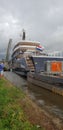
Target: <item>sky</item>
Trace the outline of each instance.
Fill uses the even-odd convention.
[[[12,48],[17,42],[21,41],[22,31],[24,28],[26,33],[26,38],[27,40],[38,41],[46,48],[44,49],[50,50],[54,50],[59,51],[63,50],[63,0],[0,0],[0,54],[3,53],[5,53],[8,43],[9,39],[12,38]]]

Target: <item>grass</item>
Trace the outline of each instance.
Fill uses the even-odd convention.
[[[19,89],[15,87],[8,81],[4,78],[0,78],[0,130],[43,130],[42,128],[38,128],[36,125],[32,125],[28,119],[27,118],[27,117],[24,112],[22,108],[20,102],[19,104],[20,100],[21,100],[25,98],[25,94]]]

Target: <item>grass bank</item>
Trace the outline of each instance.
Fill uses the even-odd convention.
[[[35,124],[33,124],[33,123],[29,121],[27,114],[24,110],[23,108],[25,108],[25,104],[23,104],[23,102],[25,99],[25,94],[19,89],[15,87],[8,81],[3,77],[4,78],[0,78],[0,130],[45,130],[41,128],[39,128],[39,125]],[[31,105],[28,103],[30,102],[26,103],[27,107]]]
[[[50,115],[46,112],[44,111],[46,110],[43,110],[32,101],[28,95],[27,93],[27,95],[23,93],[21,89],[14,86],[7,80],[3,77],[1,78],[0,79],[0,130],[63,130],[63,125],[60,124],[62,124],[56,117],[55,119],[50,116],[52,115]]]

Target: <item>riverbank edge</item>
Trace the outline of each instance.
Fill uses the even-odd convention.
[[[45,129],[46,130],[62,130],[63,128],[62,122],[59,122],[61,121],[57,118],[54,119],[50,114],[49,116],[49,112],[48,114],[45,110],[41,109],[34,101],[33,102],[27,93],[25,93],[25,97],[19,101],[19,103],[21,106],[25,114],[26,116],[27,114],[27,117],[31,124],[36,125],[39,127],[44,127]],[[11,82],[4,77],[3,78],[8,81],[6,82],[10,82],[8,83],[11,84],[14,88],[14,86]],[[22,88],[17,88],[20,89]]]

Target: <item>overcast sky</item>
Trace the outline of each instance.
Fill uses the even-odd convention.
[[[29,40],[40,41],[41,43],[45,48],[45,49],[56,50],[63,50],[63,0],[0,0],[0,53],[3,49],[3,52],[7,46],[9,38],[12,38],[13,40],[12,45],[17,44],[15,43],[21,40],[20,34],[21,35],[22,33],[22,29],[24,28],[26,32],[27,40]]]

